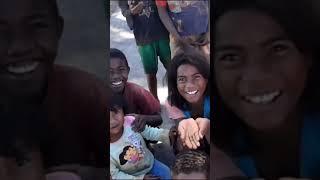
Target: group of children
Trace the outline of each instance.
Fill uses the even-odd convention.
[[[287,177],[318,179],[320,162],[319,130],[320,126],[318,105],[320,98],[317,85],[320,75],[316,43],[318,38],[315,26],[306,12],[299,9],[306,6],[295,1],[224,0],[214,5],[218,8],[214,13],[214,51],[212,89],[215,100],[214,140],[210,141],[210,89],[208,85],[210,78],[209,63],[204,48],[189,52],[184,49],[187,45],[191,46],[204,47],[202,43],[189,43],[182,31],[189,26],[190,16],[185,12],[188,6],[194,11],[198,5],[189,1],[156,1],[159,18],[173,38],[178,41],[184,51],[177,51],[168,61],[168,88],[169,96],[165,105],[169,113],[169,118],[177,124],[170,129],[157,128],[162,122],[160,105],[156,95],[135,84],[127,82],[130,69],[123,52],[111,48],[110,69],[110,86],[113,92],[111,98],[107,99],[108,90],[103,83],[94,76],[74,68],[54,64],[58,48],[58,43],[63,31],[63,21],[54,0],[13,0],[1,2],[0,11],[1,26],[0,56],[1,112],[0,179],[79,179],[87,177],[80,172],[89,172],[91,179],[105,179],[105,119],[109,119],[110,151],[110,179],[209,179],[209,167],[208,148],[215,149],[211,155],[213,162],[213,178],[258,178],[277,179]],[[169,140],[176,151],[176,159],[174,165],[170,168],[154,158],[143,138],[150,140]],[[138,16],[148,16],[157,9],[147,7],[149,1],[127,3],[134,20]],[[110,104],[110,110],[106,114],[105,104]],[[198,30],[201,34],[198,40],[204,38],[202,30]]]
[[[209,179],[210,127],[210,98],[208,82],[210,76],[209,61],[209,39],[208,35],[209,27],[208,1],[169,1],[147,0],[131,0],[129,1],[119,1],[119,5],[129,27],[133,31],[146,75],[150,92],[138,85],[127,81],[130,68],[126,57],[119,49],[111,48],[110,53],[110,85],[114,92],[110,114],[110,178],[115,179]],[[158,56],[167,71],[168,97],[162,109],[167,111],[170,119],[175,125],[168,129],[159,128],[162,122],[160,103],[158,99],[156,74],[158,69]],[[155,159],[148,145],[150,141],[170,142],[176,156],[175,163],[171,168]]]
[[[170,130],[156,128],[163,122],[160,113],[160,103],[146,90],[142,87],[133,83],[127,82],[129,68],[126,57],[119,49],[111,49],[110,54],[110,85],[114,93],[110,103],[110,172],[113,179],[151,179],[155,178],[168,179],[173,178],[173,174],[167,166],[155,159],[144,139],[154,141],[171,142],[178,157],[186,157],[199,155],[203,162],[198,165],[209,168],[208,164],[209,146],[210,104],[207,86],[209,71],[207,62],[204,56],[184,53],[179,55],[172,59],[172,64],[168,70],[169,91],[170,93],[166,107],[169,112],[171,120],[176,122],[177,126],[173,126]],[[187,164],[177,165],[180,169],[189,169],[175,174],[175,178],[184,177],[192,172],[201,179],[208,176],[209,172],[205,171],[201,168],[192,170],[194,166],[188,167],[183,166]],[[182,138],[177,137],[177,131],[184,134]],[[189,149],[197,149],[197,151],[186,151]],[[174,76],[174,81],[169,79]],[[193,124],[195,128],[189,128]],[[194,133],[197,127],[198,131]]]
[[[214,51],[212,89],[215,105],[214,138],[210,144],[210,131],[205,129],[210,126],[210,90],[208,84],[210,72],[207,68],[209,62],[204,63],[205,45],[198,49],[203,55],[193,55],[184,50],[192,45],[198,45],[202,43],[191,43],[187,40],[204,39],[204,33],[196,37],[190,38],[184,38],[189,33],[182,33],[183,30],[194,31],[193,26],[187,25],[191,19],[185,7],[200,7],[203,1],[196,2],[186,1],[156,1],[157,10],[161,21],[168,31],[172,58],[166,66],[168,74],[168,88],[169,96],[165,104],[169,112],[170,119],[174,119],[177,124],[178,139],[170,138],[177,155],[176,163],[172,168],[171,178],[187,177],[181,173],[177,177],[175,171],[178,163],[186,160],[195,151],[185,151],[186,148],[199,150],[205,152],[211,144],[213,163],[212,179],[237,179],[258,178],[262,177],[267,179],[296,178],[305,178],[318,179],[320,163],[319,153],[320,147],[318,142],[320,125],[318,103],[320,98],[316,84],[319,80],[320,75],[316,42],[318,42],[317,27],[302,1],[224,0],[214,4],[216,8],[213,15],[213,27]],[[205,18],[201,12],[197,19],[200,24]],[[166,132],[166,138],[176,131],[172,129]],[[174,49],[175,41],[179,47],[182,51]],[[131,5],[132,8],[137,7],[143,9],[141,5]],[[197,31],[201,32],[203,27],[199,25]],[[188,163],[184,163],[183,169],[187,169]],[[132,16],[134,29],[135,16]],[[193,165],[190,171],[197,169]],[[199,174],[194,179],[201,178]],[[148,132],[147,128],[142,133]]]

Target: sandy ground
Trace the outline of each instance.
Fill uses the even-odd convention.
[[[133,33],[128,27],[125,20],[115,2],[116,1],[111,1],[110,8],[111,8],[110,29],[110,47],[117,48],[123,51],[127,57],[129,65],[131,69],[129,76],[129,81],[136,83],[148,89],[145,75],[143,69],[142,63],[138,52]],[[169,145],[169,142],[162,142],[153,146],[155,150],[154,152],[156,159],[161,161],[170,166],[171,166],[175,158]],[[165,69],[159,61],[159,68],[157,76],[158,80],[158,94],[160,102],[163,103],[167,97],[167,87],[163,83],[163,79],[165,75]],[[163,109],[162,113],[163,121],[162,128],[168,129],[172,126],[172,122],[168,118],[166,113]]]
[[[136,83],[148,89],[147,84],[146,78],[136,44],[133,33],[128,27],[125,19],[122,15],[119,8],[116,6],[114,1],[111,1],[111,13],[112,11],[110,22],[110,47],[119,49],[124,52],[127,57],[129,65],[131,69],[129,76],[129,81]],[[167,87],[163,83],[164,76],[165,74],[165,70],[163,66],[159,60],[159,69],[157,74],[158,84],[158,95],[160,102],[164,102],[167,96]]]

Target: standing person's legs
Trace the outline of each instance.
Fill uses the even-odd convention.
[[[169,43],[170,44],[168,39],[165,39],[157,41],[157,53],[159,57],[160,60],[165,68],[166,70],[171,59],[171,52],[170,47]]]
[[[171,180],[171,173],[170,168],[161,162],[155,159],[154,160],[154,164],[151,170],[150,171],[151,174],[156,176],[160,176],[162,178],[160,179],[167,180]]]
[[[157,90],[157,79],[156,75],[158,68],[158,58],[156,52],[156,48],[153,42],[150,44],[142,46],[138,46],[138,49],[140,54],[144,69],[145,73],[146,73],[149,90],[153,95],[156,99],[158,99]]]

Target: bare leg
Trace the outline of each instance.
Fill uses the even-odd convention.
[[[158,99],[157,90],[157,79],[156,74],[147,74],[147,80],[149,89],[152,95],[158,100],[160,99]]]

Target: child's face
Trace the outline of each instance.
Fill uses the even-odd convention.
[[[119,93],[123,92],[123,90],[127,81],[129,72],[129,69],[124,61],[124,60],[117,58],[111,58],[110,61],[110,69],[109,67],[110,73],[110,84],[113,91]]]
[[[303,92],[305,86],[310,60],[303,54],[299,51],[293,42],[289,40],[283,28],[270,17],[259,12],[244,10],[238,11],[231,11],[222,16],[217,22],[216,27],[216,33],[214,69],[217,87],[220,94],[226,104],[247,124],[253,128],[263,130],[277,127],[285,121],[289,114],[297,110],[298,101]]]
[[[58,17],[54,16],[54,8],[49,5],[48,0],[10,0],[1,2],[0,11],[0,86],[2,87],[0,91],[0,96],[4,97],[27,98],[33,97],[41,93],[46,82],[49,68],[53,65],[53,61],[56,55],[59,36],[59,31],[61,31],[62,23]]]
[[[183,180],[187,179],[198,180],[206,180],[207,178],[207,177],[204,173],[198,172],[193,172],[189,174],[181,173],[177,175],[175,175],[174,174],[173,179],[179,179]]]
[[[208,80],[203,77],[195,66],[187,64],[183,64],[178,67],[177,72],[177,85],[178,91],[183,98],[191,104],[199,102],[203,97],[207,85],[207,81]]]
[[[123,110],[119,108],[117,112],[110,111],[110,133],[111,137],[113,135],[119,135],[117,134],[121,133],[123,127],[124,119],[124,115]]]

